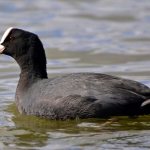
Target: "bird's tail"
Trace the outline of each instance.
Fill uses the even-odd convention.
[[[146,99],[141,105],[141,110],[142,112],[141,113],[145,115],[146,115],[150,114],[150,99]]]
[[[141,107],[144,107],[150,105],[150,99],[148,99],[144,101],[141,105]]]

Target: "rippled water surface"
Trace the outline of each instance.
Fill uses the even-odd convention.
[[[47,56],[47,63],[49,77],[59,74],[74,72],[100,72],[119,76],[136,80],[150,86],[150,1],[148,0],[54,0],[38,0],[34,1],[26,0],[22,1],[18,0],[8,0],[6,1],[0,1],[0,37],[8,27],[13,26],[25,29],[37,33],[43,42]],[[16,109],[14,102],[14,95],[19,76],[19,68],[15,61],[9,57],[2,55],[0,57],[0,145],[0,149],[13,150],[26,149],[33,150],[37,149],[44,150],[103,150],[121,149],[128,150],[150,150],[150,116],[145,116],[135,119],[130,119],[126,117],[113,118],[108,120],[95,119],[67,121],[51,121],[29,116],[21,116]]]

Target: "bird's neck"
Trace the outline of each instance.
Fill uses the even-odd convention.
[[[21,91],[25,91],[34,83],[40,80],[48,78],[46,68],[46,60],[45,55],[35,59],[36,58],[29,58],[28,55],[24,55],[24,56],[17,58],[16,59],[16,60],[19,65],[21,70],[20,77],[17,88],[17,90]]]
[[[32,85],[36,82],[40,80],[48,78],[47,76],[46,67],[45,69],[43,68],[37,68],[40,66],[36,66],[32,65],[32,66],[21,67],[20,79],[19,80],[17,89],[22,90],[20,91],[25,91]]]
[[[22,61],[21,62],[20,64],[18,61],[21,71],[19,81],[16,89],[16,93],[15,97],[16,103],[19,107],[21,104],[19,103],[24,100],[24,96],[25,97],[27,92],[30,91],[30,87],[39,81],[45,79],[47,79],[46,64],[42,67],[42,65],[39,65],[36,63],[28,61],[28,64]],[[21,111],[21,108],[18,109]]]
[[[30,92],[30,87],[39,81],[43,79],[47,78],[47,74],[46,72],[43,74],[40,73],[42,72],[37,72],[32,70],[31,72],[29,68],[28,67],[28,71],[25,69],[26,70],[22,69],[21,70],[19,81],[17,86],[16,91],[15,99],[18,106],[20,105],[18,105],[22,100],[23,102],[24,97],[29,90]]]

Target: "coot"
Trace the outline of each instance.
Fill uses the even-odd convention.
[[[30,32],[15,28],[8,28],[2,37],[0,44],[0,53],[8,55],[14,58],[19,65],[21,70],[20,77],[16,91],[15,99],[19,112],[25,114],[30,115],[34,115],[51,119],[62,119],[87,118],[102,118],[114,116],[134,116],[148,114],[150,113],[150,88],[138,82],[126,79],[116,77],[104,74],[94,73],[75,73],[63,75],[53,78],[48,79],[47,75],[46,66],[46,58],[44,49],[42,44],[40,40],[36,34]]]

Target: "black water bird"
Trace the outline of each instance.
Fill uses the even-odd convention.
[[[16,91],[15,101],[19,111],[21,113],[29,115],[34,115],[51,119],[62,119],[89,118],[102,118],[114,116],[134,116],[148,114],[150,113],[150,88],[138,82],[126,79],[116,77],[104,74],[94,73],[76,73],[68,74],[48,79],[46,68],[46,58],[44,49],[42,44],[40,40],[36,34],[30,32],[15,28],[8,28],[2,37],[0,44],[0,53],[8,55],[14,58],[19,65],[21,70],[20,77]]]

